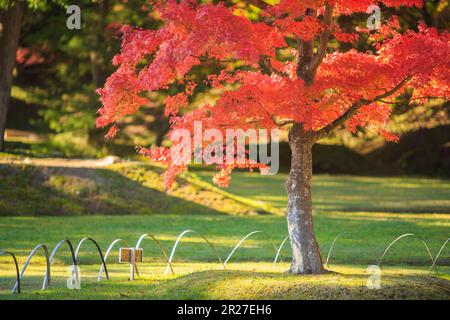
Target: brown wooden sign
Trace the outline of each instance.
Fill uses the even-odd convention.
[[[143,260],[143,249],[141,248],[133,248],[121,247],[119,250],[119,263],[130,263],[131,261],[132,250],[134,250],[134,255],[135,257],[134,262],[142,262]]]

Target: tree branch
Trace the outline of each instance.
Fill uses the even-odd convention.
[[[351,105],[349,109],[343,114],[338,118],[329,124],[319,130],[315,134],[315,141],[322,139],[326,137],[334,130],[338,127],[342,125],[353,116],[355,115],[360,108],[364,106],[385,98],[395,93],[401,89],[411,78],[411,76],[407,76],[407,77],[403,79],[400,83],[390,90],[369,100],[361,99]]]
[[[281,121],[277,121],[275,115],[271,115],[271,118],[276,126],[280,128],[281,128],[285,126],[290,124],[294,124],[296,122],[293,120],[289,119]]]
[[[311,86],[314,80],[314,75],[312,67],[313,63],[314,51],[314,39],[307,41],[300,39],[299,43],[298,58],[297,67],[296,69],[297,75],[300,79],[304,80],[306,85]],[[306,11],[305,16],[316,16],[316,10],[309,8]]]
[[[288,77],[289,75],[285,72],[283,72],[279,71],[274,68],[273,67],[269,56],[263,56],[260,56],[259,65],[262,71],[267,74],[269,75],[274,74],[276,74],[283,77]]]
[[[271,6],[270,4],[262,0],[249,0],[245,1],[263,10],[267,9],[266,8]]]
[[[211,58],[207,56],[201,56],[189,55],[192,57],[199,60],[199,61],[207,63],[234,63],[240,60],[232,58],[228,59],[224,59],[220,60],[215,58]]]
[[[319,66],[325,57],[327,52],[328,43],[331,35],[331,31],[333,19],[333,15],[335,4],[330,5],[327,0],[325,3],[325,10],[323,18],[323,23],[325,27],[324,31],[320,34],[319,45],[318,50],[314,57],[313,66],[314,73],[316,72]]]
[[[417,97],[409,99],[407,100],[411,101],[423,99],[432,100],[430,99],[434,99],[449,100],[445,97],[441,96],[420,96],[422,97]],[[390,104],[399,104],[399,102],[397,101],[388,101],[380,99],[379,101],[383,103]]]

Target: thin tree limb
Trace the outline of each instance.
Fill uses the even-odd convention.
[[[263,10],[267,9],[266,8],[271,6],[270,4],[262,0],[249,0],[245,1]]]
[[[312,85],[314,78],[313,66],[314,48],[314,39],[309,40],[307,41],[300,39],[299,43],[298,58],[296,71],[299,78],[305,81],[305,84],[308,86]],[[305,16],[316,16],[316,11],[310,8],[306,10]]]
[[[395,93],[401,89],[411,78],[411,76],[407,76],[398,84],[392,89],[369,100],[361,99],[351,105],[349,109],[345,112],[338,118],[329,124],[319,130],[315,134],[315,139],[316,141],[324,138],[328,136],[333,130],[342,125],[353,116],[355,115],[360,108],[364,106],[385,98]]]
[[[328,45],[331,34],[332,24],[333,20],[334,4],[329,4],[327,0],[325,3],[325,10],[323,18],[323,23],[325,28],[323,32],[321,33],[319,41],[319,45],[318,50],[314,57],[313,64],[314,74],[325,57],[327,52]]]
[[[420,96],[422,97],[417,97],[409,99],[407,100],[411,101],[423,99],[429,99],[427,100],[436,99],[449,100],[445,97],[441,96]],[[390,104],[397,104],[400,102],[394,101],[388,101],[380,99],[379,101],[383,103]]]
[[[294,124],[295,122],[295,121],[290,119],[279,121],[278,122],[275,116],[276,115],[271,115],[271,118],[276,126],[280,128],[281,128],[285,126],[290,124]]]

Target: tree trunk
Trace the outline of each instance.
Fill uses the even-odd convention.
[[[157,147],[161,147],[165,137],[168,132],[170,128],[170,124],[168,120],[164,115],[162,109],[160,113],[158,109],[156,119],[158,127],[156,130],[156,139],[155,144]]]
[[[105,81],[104,70],[105,63],[104,58],[105,54],[104,45],[105,40],[104,36],[107,19],[108,14],[110,9],[110,0],[103,0],[99,2],[99,21],[96,32],[95,37],[94,48],[90,51],[91,73],[92,77],[92,81],[96,88],[99,88],[103,86]]]
[[[6,118],[10,100],[11,86],[12,88],[13,71],[16,59],[16,53],[20,35],[20,31],[26,5],[25,1],[18,1],[15,5],[0,13],[1,30],[0,39],[0,152],[4,151],[4,138],[6,127]]]
[[[312,210],[311,185],[312,179],[312,147],[314,143],[314,138],[311,132],[305,132],[301,124],[295,124],[289,133],[289,143],[292,154],[290,172],[286,184],[286,189],[288,197],[287,218],[288,228],[292,250],[292,259],[290,272],[294,274],[317,274],[324,273],[323,265],[318,245],[315,236],[313,227]]]
[[[105,64],[104,57],[106,53],[104,44],[105,40],[104,36],[107,19],[110,8],[110,0],[102,0],[98,2],[99,8],[99,19],[98,24],[96,27],[95,38],[92,49],[91,49],[89,54],[91,71],[92,82],[95,88],[100,88],[104,86],[105,80]],[[104,136],[104,130],[95,127],[95,125],[87,131],[89,143],[97,147],[102,147],[105,145]],[[99,108],[97,94],[92,102],[92,105],[97,109]]]

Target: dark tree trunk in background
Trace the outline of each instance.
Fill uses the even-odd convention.
[[[17,49],[20,35],[20,31],[23,18],[25,12],[26,4],[24,1],[19,1],[13,6],[3,11],[0,11],[0,21],[1,25],[0,38],[0,152],[4,151],[4,142],[6,126],[6,118],[9,106],[13,75],[13,70],[15,65]]]
[[[105,54],[104,45],[105,38],[104,36],[105,28],[107,24],[107,19],[110,9],[110,0],[101,0],[98,2],[99,18],[98,24],[96,27],[96,31],[93,46],[89,53],[89,57],[90,61],[92,82],[96,89],[104,86],[105,80],[105,65],[106,63],[104,59]],[[95,125],[93,127],[88,129],[88,139],[89,143],[99,148],[103,148],[105,144],[104,136],[105,134],[104,130],[96,128]],[[92,102],[92,107],[98,110],[99,106],[98,96],[94,95]]]
[[[90,53],[91,69],[92,81],[97,89],[104,85],[105,78],[103,70],[105,65],[104,56],[104,50],[102,50],[103,45],[105,40],[104,35],[107,19],[108,14],[110,9],[110,0],[103,0],[99,2],[99,9],[100,13],[99,18],[99,22],[97,27],[97,31],[95,35],[95,41],[93,51],[92,49]]]
[[[156,131],[156,134],[155,145],[159,147],[162,146],[164,139],[170,128],[170,124],[168,120],[164,115],[162,111],[159,117],[158,117],[156,121],[158,121],[159,127]]]
[[[287,218],[288,228],[292,250],[292,259],[290,272],[294,274],[317,274],[324,273],[323,265],[315,235],[313,226],[311,186],[312,180],[312,147],[315,141],[311,132],[304,132],[302,125],[296,123],[289,133],[289,143],[292,154],[291,166],[289,175],[286,184],[286,189],[288,197]]]

